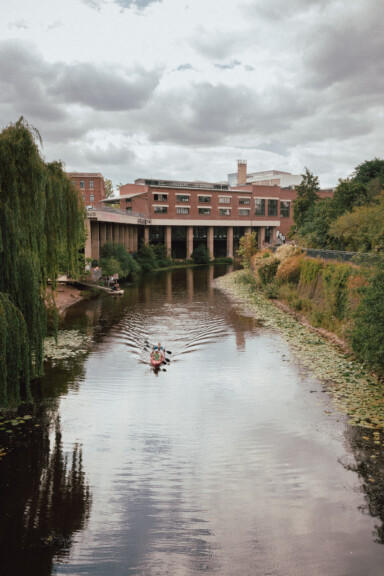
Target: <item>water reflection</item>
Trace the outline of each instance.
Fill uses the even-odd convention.
[[[346,427],[341,417],[329,417],[320,385],[302,372],[290,354],[289,345],[213,288],[212,279],[226,270],[209,267],[150,274],[140,283],[125,286],[124,297],[93,300],[68,310],[66,326],[93,333],[93,346],[87,358],[49,368],[40,390],[43,425],[35,430],[31,450],[15,451],[6,463],[9,486],[2,500],[8,520],[14,516],[12,557],[17,574],[55,574],[130,575],[196,575],[202,572],[223,576],[301,576],[380,575],[384,555],[382,524],[377,528],[372,517],[383,519],[383,460],[371,458],[378,446],[365,440],[360,431]],[[165,370],[153,373],[145,343],[160,340],[171,353]],[[26,564],[37,556],[37,541],[40,547],[42,567],[24,572]],[[59,413],[55,434],[49,434],[49,423]],[[3,522],[1,535],[6,533],[7,520]]]
[[[38,419],[40,423],[32,429],[32,435],[27,444],[15,450],[1,463],[0,476],[0,508],[1,512],[0,535],[0,553],[2,574],[15,575],[35,574],[41,576],[50,576],[55,561],[67,557],[75,534],[84,528],[90,512],[91,498],[89,487],[86,481],[82,460],[82,450],[78,443],[74,445],[69,457],[64,454],[61,435],[60,421],[57,416],[53,426],[52,439],[50,435],[51,426],[45,410]]]

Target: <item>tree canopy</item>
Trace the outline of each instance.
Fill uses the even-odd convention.
[[[47,281],[51,279],[55,288],[55,280],[59,272],[59,254],[65,254],[65,266],[69,273],[77,273],[78,251],[84,243],[84,222],[83,213],[79,206],[77,192],[73,184],[66,175],[60,162],[45,163],[37,144],[41,143],[40,134],[21,117],[15,124],[11,124],[0,133],[0,356],[0,404],[19,400],[19,378],[23,379],[28,386],[29,378],[42,374],[43,350],[43,341],[46,329],[46,309],[45,304]]]
[[[305,166],[305,172],[302,176],[302,181],[297,187],[296,185],[297,197],[293,203],[293,216],[296,226],[300,227],[304,224],[308,211],[319,199],[318,192],[320,189],[318,177],[313,175]]]

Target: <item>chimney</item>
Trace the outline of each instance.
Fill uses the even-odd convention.
[[[245,160],[238,160],[238,170],[237,185],[244,185],[246,184],[247,166],[247,161]]]

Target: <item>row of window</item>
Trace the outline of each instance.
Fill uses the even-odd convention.
[[[94,189],[94,182],[93,180],[89,180],[89,187],[90,189]],[[82,180],[80,182],[80,189],[85,189],[85,182],[86,181]]]
[[[89,198],[90,202],[93,202],[94,200],[94,194],[92,193],[91,192]],[[86,200],[86,196],[84,192],[82,195],[82,198],[85,203]]]
[[[176,194],[176,202],[186,203],[190,202],[190,194]],[[166,202],[168,198],[168,195],[164,193],[158,193],[154,195],[154,201]],[[198,203],[211,203],[212,197],[204,195],[198,195]],[[231,204],[231,197],[219,196],[219,204]],[[250,198],[239,198],[239,205],[250,205]]]
[[[278,216],[278,200],[268,200],[268,205],[267,216]],[[287,218],[290,216],[290,202],[286,201],[280,201],[280,217]],[[258,200],[257,198],[255,210],[255,215],[260,216],[265,216],[265,199]],[[168,206],[158,206],[154,205],[154,214],[164,214],[168,213]],[[180,207],[176,207],[176,214],[188,215],[190,212],[190,207]],[[202,215],[211,215],[211,207],[198,207],[198,213]],[[238,216],[250,216],[250,208],[238,208]],[[231,216],[231,208],[219,208],[219,214],[223,216]]]

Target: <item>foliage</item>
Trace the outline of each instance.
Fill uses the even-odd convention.
[[[197,264],[208,264],[210,261],[210,257],[207,248],[205,244],[201,244],[196,248],[194,249],[191,255],[191,259]]]
[[[306,219],[298,233],[302,238],[302,242],[306,247],[342,249],[343,246],[338,243],[329,230],[332,223],[338,216],[331,198],[324,198],[317,202],[308,210]]]
[[[137,253],[136,260],[140,267],[143,271],[148,272],[154,270],[157,266],[157,262],[155,253],[153,247],[142,242],[140,247]]]
[[[276,280],[280,283],[289,283],[298,284],[300,277],[301,265],[303,260],[303,256],[296,255],[286,259],[281,262],[277,270],[276,275]]]
[[[263,286],[270,284],[274,280],[280,261],[277,257],[272,256],[268,258],[263,260],[258,267],[258,274],[260,279]]]
[[[112,182],[110,179],[105,179],[104,182],[104,187],[105,197],[108,198],[109,198],[114,195],[113,183]]]
[[[351,341],[353,349],[360,358],[375,368],[379,370],[383,371],[384,367],[384,267],[383,262],[376,270],[368,286],[361,288],[362,299],[355,313],[355,323],[351,333]]]
[[[247,233],[242,237],[240,238],[239,243],[239,248],[237,253],[241,258],[241,265],[245,268],[250,268],[251,259],[253,255],[257,253],[258,249],[257,250],[257,245],[256,232],[250,232],[252,233]]]
[[[77,192],[73,184],[63,171],[60,162],[45,163],[40,154],[36,141],[41,139],[38,133],[21,118],[18,122],[9,126],[0,133],[0,291],[9,295],[13,307],[7,320],[8,324],[19,324],[19,312],[25,320],[28,341],[29,367],[24,364],[19,374],[35,376],[42,373],[43,351],[42,345],[46,327],[45,294],[48,278],[52,279],[53,288],[60,269],[59,256],[60,250],[66,250],[66,272],[76,275],[78,266],[78,252],[84,238],[84,222],[83,213],[79,208]],[[8,347],[0,351],[8,366]],[[1,380],[0,387],[4,389],[5,381]],[[4,371],[0,377],[5,378]]]
[[[377,158],[372,159],[374,160],[366,161],[356,167],[352,175],[353,180],[366,184],[367,184],[377,179],[382,187],[384,187],[384,160]]]
[[[335,318],[342,319],[347,316],[348,292],[348,281],[349,277],[352,273],[352,269],[350,265],[344,264],[327,263],[323,270],[322,274],[324,294],[330,314]]]
[[[153,245],[152,246],[157,262],[157,267],[165,267],[169,266],[172,262],[168,255],[166,246],[162,243],[158,243]]]
[[[352,212],[348,212],[344,214],[331,224],[330,228],[330,232],[335,238],[340,239],[347,250],[356,251],[368,251],[373,250],[377,246],[379,250],[384,250],[384,192],[377,199],[377,203],[371,204],[367,206],[356,207]]]
[[[279,290],[277,285],[276,282],[270,282],[264,286],[264,292],[265,296],[269,299],[277,299],[279,296]]]
[[[229,257],[219,257],[214,259],[214,263],[219,264],[231,264],[234,262],[233,258]]]
[[[300,274],[300,282],[308,285],[315,281],[321,273],[324,265],[322,260],[318,259],[309,258],[305,258],[301,263]]]
[[[100,264],[105,275],[109,275],[117,273],[119,274],[119,278],[126,278],[133,274],[138,272],[140,268],[138,264],[122,244],[105,243],[101,248],[101,255]]]
[[[320,189],[317,175],[316,178],[305,166],[305,172],[302,176],[302,182],[296,187],[297,197],[293,202],[293,216],[296,226],[300,228],[304,223],[309,208],[315,204],[320,199],[317,193]]]
[[[279,246],[276,251],[275,253],[278,258],[282,262],[285,260],[301,253],[300,249],[295,246],[296,245],[290,244],[284,244],[280,246]]]

